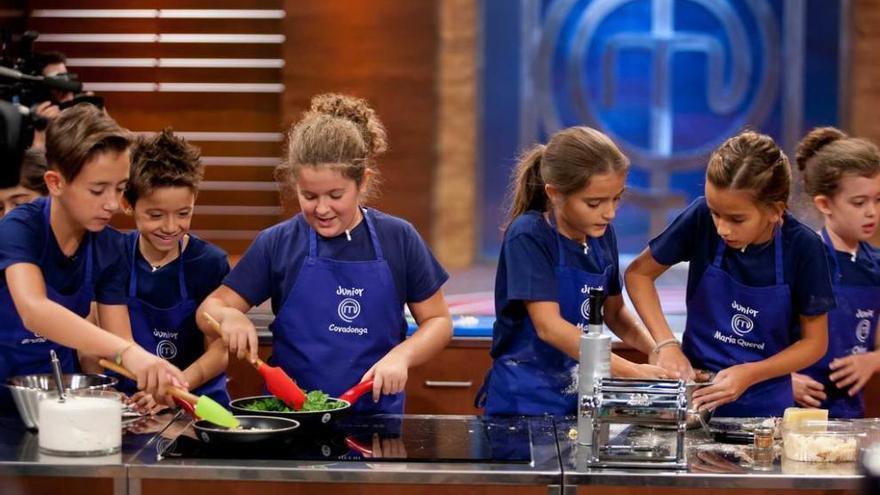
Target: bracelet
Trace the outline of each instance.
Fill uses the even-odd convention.
[[[675,345],[680,347],[680,342],[675,338],[671,338],[657,343],[652,352],[654,354],[658,354],[661,349],[670,345]]]
[[[114,362],[118,365],[122,365],[123,354],[132,347],[136,345],[134,341],[130,342],[123,348],[118,352],[116,354],[114,358]]]

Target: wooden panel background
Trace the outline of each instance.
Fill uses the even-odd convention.
[[[430,239],[432,179],[436,161],[435,140],[437,95],[435,90],[438,10],[436,1],[360,0],[310,1],[286,0],[284,4],[286,10],[283,79],[286,88],[283,100],[283,119],[286,125],[296,120],[307,107],[312,96],[324,92],[342,92],[365,98],[370,102],[387,128],[389,139],[389,151],[377,161],[384,180],[379,197],[373,204],[384,211],[403,217],[412,222],[424,239]]]
[[[436,1],[400,2],[392,0],[312,2],[273,0],[233,0],[224,2],[221,9],[286,10],[283,18],[167,18],[163,16],[100,18],[82,11],[88,9],[218,9],[218,3],[206,0],[80,0],[34,0],[27,3],[27,27],[43,33],[36,46],[37,51],[60,50],[70,58],[69,69],[107,100],[108,111],[123,125],[135,131],[156,131],[169,125],[201,147],[207,163],[206,184],[197,201],[198,208],[192,225],[195,232],[227,249],[233,255],[242,253],[256,232],[297,211],[294,203],[284,210],[273,183],[272,168],[281,159],[284,130],[299,117],[313,95],[331,90],[368,98],[389,130],[390,151],[378,161],[384,182],[374,206],[410,220],[428,241],[431,237],[432,180],[436,161],[436,81],[438,5]],[[75,42],[58,35],[85,34],[248,34],[284,36],[283,43],[239,43]],[[283,66],[255,68],[164,67],[169,58],[208,59],[254,59],[283,62]],[[283,91],[205,92],[205,83],[283,85]],[[195,83],[200,86],[184,92],[155,92],[152,86],[122,91],[119,83]],[[191,134],[206,133],[262,133],[253,139],[229,140],[230,135],[208,136]],[[113,223],[121,228],[131,228],[131,220],[119,215]],[[133,58],[141,67],[120,66]],[[57,9],[76,9],[80,13],[62,13]]]
[[[235,18],[168,18],[156,16],[141,18],[116,17],[111,19],[96,17],[86,12],[60,13],[56,9],[216,9],[218,3],[205,0],[166,1],[162,0],[136,1],[81,0],[76,2],[53,0],[29,1],[28,27],[42,33],[35,47],[38,51],[58,50],[68,55],[68,69],[106,99],[108,111],[124,126],[134,131],[151,132],[170,126],[201,148],[206,166],[206,181],[198,198],[193,231],[235,255],[243,252],[258,231],[279,221],[281,210],[271,171],[281,155],[281,88],[271,92],[248,90],[236,92],[208,92],[205,84],[221,83],[271,85],[282,84],[282,42],[254,43],[175,43],[77,42],[52,39],[65,34],[242,34],[280,36],[285,28],[281,0],[229,0],[223,3],[222,9],[254,10],[256,15],[244,13]],[[223,68],[211,67],[165,67],[169,59],[256,59],[268,67]],[[162,92],[147,90],[120,91],[106,86],[115,83],[196,83],[186,91]],[[113,224],[121,228],[132,228],[131,218],[118,214]],[[270,10],[283,15],[262,19]],[[141,67],[117,66],[139,62]],[[242,138],[239,133],[256,133]]]

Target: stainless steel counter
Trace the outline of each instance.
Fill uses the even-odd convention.
[[[128,432],[124,434],[121,452],[113,455],[97,457],[65,457],[43,454],[39,450],[37,433],[26,430],[24,425],[17,416],[0,416],[0,476],[103,478],[113,479],[114,494],[127,494],[127,461],[143,449],[151,442],[157,431],[166,425],[171,416],[166,418],[150,422],[149,431],[144,433]]]
[[[688,469],[679,471],[650,469],[592,469],[587,466],[586,451],[569,436],[574,423],[541,418],[504,420],[520,428],[527,428],[529,462],[430,462],[384,461],[378,459],[284,460],[177,458],[157,458],[157,452],[164,452],[172,441],[188,431],[188,421],[173,421],[169,415],[145,422],[124,435],[122,453],[102,458],[70,458],[46,456],[38,452],[37,434],[26,431],[17,418],[0,418],[0,476],[60,476],[113,479],[116,494],[140,495],[143,480],[156,479],[353,483],[460,485],[476,484],[545,487],[549,493],[574,492],[581,485],[597,485],[724,488],[784,488],[822,490],[858,488],[862,478],[855,463],[819,464],[792,462],[779,456],[779,448],[770,459],[756,459],[750,447],[714,443],[699,430],[689,431],[687,440]],[[633,442],[663,443],[670,433],[643,428],[631,428],[625,432]],[[459,418],[465,425],[479,420],[466,416],[404,416],[402,420],[453,421]],[[436,441],[450,441],[441,434]]]
[[[557,424],[564,485],[568,490],[579,485],[595,485],[726,488],[835,490],[840,489],[858,489],[862,479],[857,463],[807,463],[788,460],[782,454],[778,442],[770,456],[756,455],[752,447],[748,445],[721,444],[710,440],[701,429],[689,430],[686,437],[687,469],[682,470],[591,468],[587,465],[590,447],[578,445],[571,431],[577,424],[572,421],[562,421]],[[627,445],[658,445],[672,441],[672,432],[637,426],[629,426],[619,433],[612,430],[611,441],[620,442],[625,436]]]
[[[128,461],[129,494],[138,495],[140,482],[144,479],[186,479],[308,482],[408,484],[477,484],[551,486],[560,484],[561,476],[554,424],[549,418],[507,420],[528,428],[530,462],[523,463],[461,462],[390,462],[362,460],[297,461],[170,458],[158,459],[158,453],[163,451],[172,438],[164,438],[143,449]],[[434,418],[472,420],[474,417],[432,416],[410,416],[403,416],[403,420]]]

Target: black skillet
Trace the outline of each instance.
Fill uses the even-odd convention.
[[[196,434],[205,445],[212,445],[222,448],[258,446],[263,447],[279,446],[290,442],[295,431],[300,425],[298,421],[292,419],[262,416],[236,416],[242,426],[237,429],[229,429],[218,426],[204,420],[198,420],[193,425]]]
[[[373,390],[373,380],[367,380],[356,385],[336,398],[328,399],[328,402],[333,401],[338,407],[332,409],[312,411],[291,411],[287,412],[273,411],[255,411],[247,408],[251,403],[274,397],[270,395],[248,397],[232,400],[229,405],[235,415],[241,419],[240,415],[261,416],[277,418],[294,419],[302,424],[303,428],[297,433],[308,433],[314,429],[321,429],[330,425],[336,418],[346,415],[357,400],[365,394]]]

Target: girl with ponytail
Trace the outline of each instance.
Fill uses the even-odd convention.
[[[828,350],[820,361],[799,373],[792,373],[794,397],[799,404],[808,407],[828,408],[832,417],[852,418],[865,416],[863,389],[866,383],[880,367],[880,354],[877,350],[877,327],[880,316],[880,271],[877,251],[866,242],[876,231],[880,214],[880,152],[874,144],[864,139],[851,138],[835,127],[815,128],[801,142],[797,151],[797,164],[804,180],[805,190],[824,219],[821,235],[831,256],[832,279],[838,306],[829,313]]]
[[[511,206],[498,264],[495,286],[496,321],[494,325],[491,354],[494,360],[476,402],[488,415],[572,415],[577,411],[577,368],[580,334],[586,329],[587,319],[582,310],[590,288],[601,287],[607,296],[603,306],[606,323],[625,343],[647,354],[655,345],[647,332],[624,306],[615,233],[611,225],[623,193],[629,165],[628,160],[607,136],[589,127],[571,127],[553,135],[547,145],[537,145],[522,156],[515,170],[511,186]],[[668,376],[665,371],[652,365],[636,364],[612,354],[612,376],[662,378]]]

